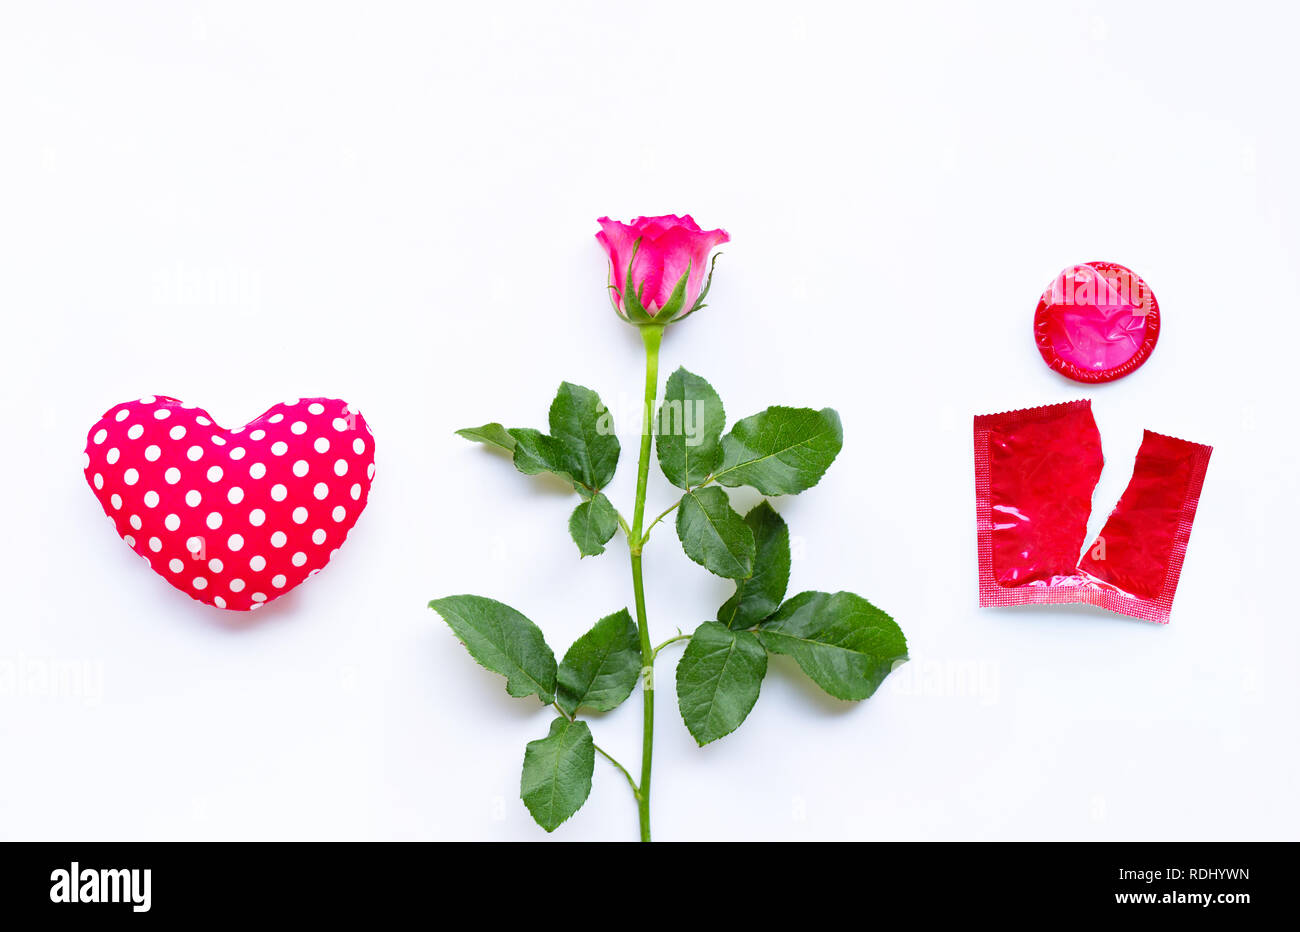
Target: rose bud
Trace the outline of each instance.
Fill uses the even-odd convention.
[[[710,254],[715,247],[730,240],[725,230],[703,231],[690,216],[667,215],[656,217],[637,217],[630,225],[604,217],[598,221],[603,229],[595,235],[610,260],[609,290],[612,302],[620,316],[637,325],[664,324],[681,319],[701,308],[711,283],[712,269]]]

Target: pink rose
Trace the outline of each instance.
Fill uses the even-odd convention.
[[[598,221],[603,229],[595,235],[610,259],[610,294],[615,308],[622,317],[637,324],[678,320],[699,309],[711,283],[710,254],[715,247],[730,240],[725,230],[703,231],[690,216],[667,215],[656,217],[637,217],[630,225],[604,217]]]

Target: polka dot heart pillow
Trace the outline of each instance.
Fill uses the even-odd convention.
[[[90,430],[83,462],[87,481],[121,538],[161,576],[188,596],[218,608],[242,611],[258,609],[323,569],[344,541],[366,504],[375,467],[373,438],[363,417],[342,401],[314,397],[276,405],[245,427],[222,430],[204,410],[160,395],[114,406]]]

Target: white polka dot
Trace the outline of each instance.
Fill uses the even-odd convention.
[[[273,424],[281,422],[284,418],[284,413],[277,413],[268,418],[268,422]]]
[[[264,477],[266,473],[266,466],[262,463],[258,462],[252,464],[249,469],[250,477],[254,479],[260,479]]]
[[[117,464],[116,463],[120,457],[120,452],[118,448],[114,447],[109,449],[106,455],[106,460],[109,465]]]
[[[292,513],[292,520],[297,524],[302,524],[306,522],[308,518],[308,512],[306,508],[302,506],[297,506]]]
[[[324,406],[319,403],[311,403],[308,408],[309,413],[316,415],[321,415],[324,411]]]
[[[320,572],[319,568],[311,570],[308,574],[308,578],[311,578],[315,576]]]
[[[142,521],[138,515],[130,515],[129,522],[133,529],[138,530],[142,529]]]
[[[162,546],[161,540],[156,537],[151,537],[148,542],[149,549],[156,553],[160,551]]]
[[[261,555],[254,555],[249,562],[250,569],[255,572],[259,572],[265,569],[266,563],[265,557]]]
[[[306,423],[302,421],[296,421],[291,426],[291,432],[296,435],[301,435],[305,433],[307,429]]]
[[[147,395],[140,398],[139,401],[143,404],[153,404],[157,400],[155,396],[151,395]]]
[[[193,536],[186,540],[186,549],[192,554],[200,554],[204,549],[204,541],[201,537]]]
[[[283,501],[287,496],[287,490],[285,485],[276,483],[278,484],[273,485],[270,493],[273,500],[277,501]]]
[[[157,492],[153,490],[148,490],[144,496],[144,502],[146,507],[153,508],[158,505],[160,498]]]
[[[340,505],[333,508],[331,515],[334,521],[341,522],[346,518],[346,509]]]
[[[272,455],[280,456],[284,455],[288,449],[287,443],[283,441],[276,441],[271,448]]]
[[[230,581],[229,586],[230,591],[237,593],[243,590],[245,586],[245,582],[241,579],[235,578]]]
[[[252,526],[260,526],[265,522],[266,518],[265,512],[261,509],[253,509],[249,515],[249,521]]]
[[[332,424],[333,428],[337,431],[342,432],[348,430],[348,421],[340,417],[333,419]]]
[[[274,588],[283,588],[287,582],[286,576],[282,574],[278,574],[273,577],[271,581]]]
[[[230,452],[230,458],[236,461],[240,460],[245,456],[246,452],[243,447],[235,447]]]
[[[365,453],[365,442],[360,438],[356,438],[353,443],[354,452],[359,455]]]
[[[287,542],[287,535],[281,531],[275,531],[271,537],[271,542],[272,546],[278,549],[284,547]]]
[[[196,423],[202,426],[210,426],[212,423],[212,421],[206,417],[200,415],[196,417]]]
[[[181,471],[176,467],[169,467],[164,474],[164,478],[167,484],[174,485],[180,481],[181,477]]]
[[[161,455],[161,450],[159,446],[155,445],[149,445],[145,451],[145,459],[151,462],[157,461]]]
[[[184,564],[179,558],[174,558],[169,561],[168,566],[173,573],[180,573],[184,568]]]
[[[244,545],[244,538],[239,534],[233,534],[228,538],[227,545],[232,552],[238,552]]]
[[[138,439],[143,435],[144,429],[142,425],[136,424],[131,427],[128,431],[128,437],[133,440]]]
[[[111,497],[111,502],[112,506],[116,511],[122,507],[122,500],[119,494],[114,493]]]
[[[250,433],[250,439],[254,441],[261,441],[266,435],[265,431],[261,429],[257,429]]]
[[[313,446],[317,453],[323,454],[329,451],[330,447],[330,443],[328,439],[324,437],[319,437],[314,442]]]
[[[94,485],[97,490],[102,490],[104,481],[101,473],[95,473],[92,480]],[[127,484],[129,485],[134,483],[135,479],[127,479]],[[128,475],[135,472],[134,470],[128,470]],[[136,476],[138,480],[138,473]]]
[[[201,446],[197,445],[193,445],[188,449],[187,454],[188,459],[192,461],[198,461],[203,455],[203,450]]]
[[[343,459],[338,459],[334,465],[334,471],[337,476],[342,477],[348,472],[348,463]]]
[[[213,600],[213,604],[217,607],[223,609],[227,608],[227,604],[224,598],[220,596],[214,596]]]
[[[266,601],[267,597],[266,595],[260,592],[256,592],[252,593],[251,598],[254,602],[261,603]]]
[[[224,437],[214,435],[210,439],[213,444],[220,446],[224,446],[227,442]]]
[[[134,468],[129,468],[124,472],[123,481],[128,485],[133,485],[137,483],[139,479],[139,472]],[[102,487],[102,479],[97,473],[96,478],[96,483],[97,487]]]
[[[90,464],[90,457],[88,452],[83,452],[82,457],[82,464],[83,470],[88,469]]]
[[[135,548],[135,541],[134,537],[130,535],[126,535],[123,539],[128,545],[130,547]]]
[[[128,418],[130,413],[129,409],[124,408],[119,410],[115,418],[116,421],[121,422]]]
[[[207,470],[207,479],[211,482],[216,482],[220,481],[223,475],[223,471],[220,466],[214,465]]]
[[[314,486],[313,491],[314,496],[319,500],[323,500],[329,495],[329,488],[325,482],[319,482]]]
[[[169,408],[159,408],[154,413],[154,417],[158,420],[165,420],[170,416],[171,412]]]
[[[102,444],[107,437],[107,429],[101,428],[93,435],[93,443],[97,445]]]
[[[185,437],[187,432],[185,426],[177,424],[168,432],[171,439],[179,441]]]
[[[354,483],[350,490],[350,494],[353,500],[359,500],[362,490],[361,483]]]
[[[218,558],[212,558],[208,563],[209,569],[214,573],[218,573],[222,572],[224,565],[222,560]]]
[[[367,475],[369,479],[373,479],[375,472],[375,463],[370,463],[367,468]]]
[[[203,501],[203,494],[197,489],[190,489],[185,495],[185,503],[192,508],[199,508],[199,503]]]
[[[327,535],[324,529],[316,529],[312,535],[312,542],[318,546],[324,543]]]
[[[174,513],[166,516],[164,523],[167,530],[172,531],[176,531],[180,525],[180,518]]]
[[[299,551],[293,554],[291,561],[294,566],[299,567],[305,565],[307,558],[304,552]]]
[[[207,586],[207,580],[203,577],[195,577],[192,582],[193,587],[197,590],[204,590]]]
[[[228,501],[232,504],[238,504],[244,499],[244,494],[243,489],[237,486],[233,486],[228,491],[227,495]]]
[[[308,473],[309,469],[309,464],[304,460],[297,460],[293,466],[293,472],[295,476],[302,477]]]
[[[217,512],[211,512],[207,517],[206,521],[208,528],[215,530],[220,528],[222,524],[223,518],[221,514]]]

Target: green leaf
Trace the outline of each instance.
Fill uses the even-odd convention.
[[[738,422],[722,440],[723,459],[715,474],[716,482],[729,487],[750,485],[767,496],[798,493],[817,484],[840,451],[842,444],[842,427],[838,414],[832,409],[792,408],[773,406],[758,414]]]
[[[545,705],[555,701],[556,665],[554,656],[541,631],[533,622],[511,607],[491,599],[472,595],[459,595],[432,600],[428,606],[441,615],[477,662],[488,669],[506,677],[507,694],[516,697],[524,697],[536,693]]]
[[[711,620],[700,625],[692,636],[678,665],[676,674],[679,708],[687,728],[700,746],[718,739],[735,730],[744,720],[756,702],[767,667],[766,653],[757,638],[750,632],[732,630]]]
[[[520,795],[536,822],[548,832],[552,832],[584,804],[590,792],[594,763],[594,742],[586,723],[558,716],[551,724],[548,736],[528,743],[523,761]]]
[[[477,427],[458,430],[457,434],[471,440],[496,446],[511,452],[516,469],[528,475],[550,472],[571,483],[582,498],[587,501],[612,479],[620,452],[611,417],[596,393],[588,389],[564,382],[551,405],[549,416],[551,435],[532,428],[505,428],[499,423],[493,422]]]
[[[774,615],[761,623],[756,635],[769,652],[791,655],[807,675],[833,697],[848,700],[859,700],[871,696],[896,663],[908,659],[905,636],[891,617],[854,593],[803,592],[786,601]]]
[[[615,708],[629,696],[641,671],[642,661],[637,628],[627,610],[623,610],[602,619],[570,647],[559,666],[557,676],[557,703],[570,717],[581,707],[603,712]]]
[[[514,450],[514,464],[519,471],[528,475],[535,475],[544,472],[551,472],[570,482],[575,480],[567,471],[563,451],[559,443],[553,438],[535,429],[529,428],[510,428],[508,433],[516,443]]]
[[[590,556],[602,554],[605,549],[604,544],[610,540],[617,530],[618,522],[617,514],[613,506],[603,493],[597,493],[594,497],[581,503],[576,507],[569,520],[569,530],[582,556]]]
[[[514,437],[500,423],[492,422],[475,428],[466,428],[457,430],[456,434],[469,440],[495,446],[510,452],[514,451],[517,443]]]
[[[685,553],[693,560],[717,575],[735,579],[747,577],[752,573],[755,553],[754,535],[743,519],[732,508],[725,492],[714,485],[684,493],[681,500],[676,520],[677,530]]]
[[[707,381],[680,367],[667,380],[664,400],[661,404],[656,419],[656,449],[661,468],[669,481],[679,488],[688,489],[701,483],[711,475],[721,456],[720,440],[725,424],[725,413],[720,397]]]
[[[603,489],[614,476],[621,448],[609,413],[595,391],[565,381],[560,387],[549,411],[550,433],[560,447],[565,472],[594,492]]]
[[[788,526],[766,500],[753,508],[743,519],[754,535],[756,547],[753,572],[751,576],[737,580],[736,591],[718,611],[718,621],[734,629],[745,629],[751,627],[777,610],[786,592],[791,566],[791,556]]]

